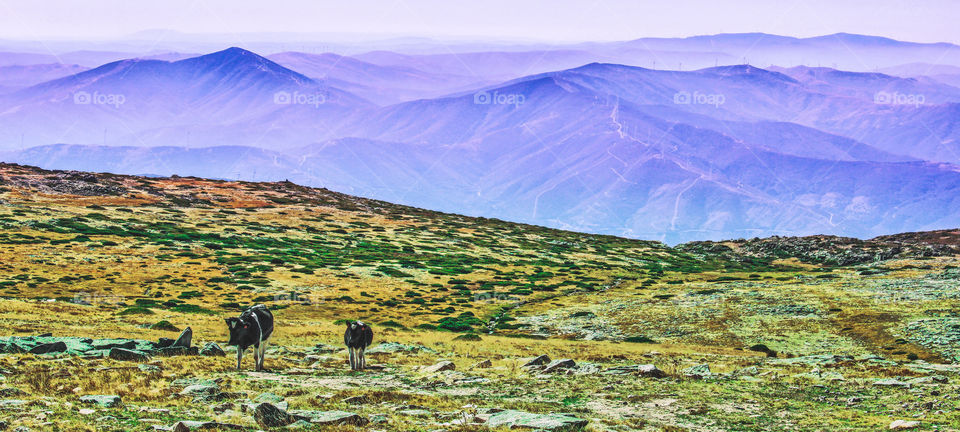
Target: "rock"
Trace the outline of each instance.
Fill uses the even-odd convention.
[[[881,379],[874,382],[873,383],[874,386],[895,387],[910,387],[910,384],[896,379]]]
[[[159,373],[161,370],[161,368],[157,366],[153,365],[145,364],[141,364],[137,366],[139,370],[146,373]]]
[[[316,425],[350,425],[362,427],[369,423],[369,420],[357,414],[343,411],[314,411],[299,410],[290,412],[299,419],[302,419]]]
[[[257,397],[254,401],[260,403],[265,403],[263,402],[277,404],[283,402],[284,398],[278,395],[271,393],[267,392],[259,395]]]
[[[755,366],[744,367],[746,368],[737,369],[731,374],[736,377],[749,376],[755,376],[759,374],[759,369]]]
[[[27,394],[21,390],[17,388],[7,387],[0,389],[0,397],[4,398],[24,396]]]
[[[177,332],[181,330],[168,321],[162,320],[150,326],[150,329],[157,330]]]
[[[220,357],[221,356],[225,356],[226,354],[219,345],[213,342],[208,342],[199,352],[200,355],[209,357],[214,356]]]
[[[190,432],[190,429],[184,422],[180,421],[182,422],[178,422],[171,427],[171,432]]]
[[[51,343],[46,343],[37,345],[28,351],[33,354],[42,354],[61,353],[67,351],[67,345],[63,342],[55,342]]]
[[[642,377],[659,378],[665,377],[667,374],[652,364],[643,364],[638,366],[637,370],[638,374]]]
[[[149,361],[149,357],[146,353],[129,349],[121,348],[111,348],[109,352],[109,358],[119,361],[127,361],[144,362]]]
[[[524,359],[525,361],[523,367],[541,366],[546,364],[551,361],[550,357],[546,355],[541,355],[536,357]]]
[[[450,361],[441,361],[431,366],[426,367],[422,370],[427,373],[435,373],[443,371],[451,370],[455,370],[456,368],[455,364]]]
[[[485,427],[490,428],[506,427],[511,429],[516,428],[526,428],[547,431],[578,431],[583,429],[587,425],[588,421],[574,417],[560,414],[537,414],[513,410],[505,410],[491,415],[485,423]]]
[[[346,398],[343,401],[344,403],[354,405],[361,405],[369,403],[369,399],[365,396],[359,395],[361,396],[354,396]]]
[[[123,404],[120,396],[112,395],[86,395],[79,398],[80,403],[89,405],[94,404],[102,407],[109,408],[121,407]]]
[[[161,337],[158,341],[156,345],[157,348],[166,348],[172,346],[175,341],[174,339]]]
[[[29,402],[24,400],[11,399],[9,400],[0,400],[0,410],[10,409],[17,410],[21,408],[26,406]]]
[[[485,360],[479,362],[472,366],[474,368],[483,369],[492,367],[492,363],[489,359],[485,359]]]
[[[392,342],[385,342],[366,350],[366,354],[392,353],[405,352],[411,353],[421,352],[436,352],[422,345],[408,345]]]
[[[211,385],[203,384],[195,384],[185,387],[179,394],[182,396],[198,396],[211,395],[219,393],[219,386],[215,384]]]
[[[711,371],[708,364],[700,364],[698,365],[692,366],[683,370],[682,373],[684,376],[699,379],[711,375]]]
[[[187,326],[180,335],[174,342],[171,346],[174,347],[179,347],[190,348],[191,346],[193,333],[191,327]]]
[[[287,426],[293,423],[297,420],[294,416],[270,403],[259,403],[254,410],[254,417],[258,425],[266,428]]]
[[[340,348],[320,343],[319,343],[311,350],[317,354],[328,354],[337,352]]]
[[[161,348],[156,350],[156,354],[160,356],[169,357],[173,356],[194,355],[199,355],[199,350],[197,347],[169,346],[171,347]]]
[[[433,412],[423,409],[410,409],[406,410],[401,410],[396,412],[399,414],[405,416],[424,418],[430,418],[434,417]]]
[[[920,425],[920,421],[916,421],[894,420],[889,426],[889,430],[909,430],[918,428]]]
[[[571,369],[576,367],[576,363],[571,359],[558,359],[551,362],[543,369],[542,373],[551,373],[563,370]]]

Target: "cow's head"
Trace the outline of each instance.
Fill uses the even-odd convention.
[[[228,345],[233,346],[239,345],[241,341],[247,338],[251,330],[250,323],[241,319],[241,318],[232,317],[225,319],[230,334],[229,338]]]

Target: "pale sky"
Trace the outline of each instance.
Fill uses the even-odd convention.
[[[153,1],[131,0],[0,0],[0,38],[36,40],[53,38],[86,39],[120,38],[146,29],[168,29],[189,33],[249,33],[268,32],[333,33],[450,38],[532,40],[554,42],[626,40],[642,37],[675,37],[721,33],[758,32],[804,37],[844,32],[883,36],[907,41],[960,43],[960,0],[557,0],[171,0]]]

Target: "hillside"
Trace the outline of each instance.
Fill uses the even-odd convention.
[[[672,248],[658,242],[578,233],[402,206],[284,182],[252,183],[185,177],[142,177],[50,170],[0,163],[0,387],[0,425],[25,425],[33,429],[126,430],[162,426],[178,431],[208,428],[285,430],[286,419],[323,430],[498,430],[527,423],[545,430],[878,430],[896,419],[920,419],[925,426],[948,429],[960,425],[958,400],[946,397],[960,388],[957,283],[960,279],[957,230],[906,233],[865,240],[824,236],[689,243]],[[222,320],[257,302],[272,308],[279,324],[267,356],[267,372],[252,372],[248,350],[243,372],[237,372]],[[376,330],[369,371],[349,373],[342,345],[343,320],[364,319]],[[173,354],[151,347],[188,326],[192,327],[194,350]],[[265,401],[289,416],[272,423],[251,408]],[[87,395],[117,395],[123,403],[84,404]],[[538,355],[548,355],[552,362],[530,361]],[[228,350],[219,357],[211,342]]]

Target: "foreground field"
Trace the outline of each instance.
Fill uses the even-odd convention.
[[[48,171],[0,163],[0,327],[0,425],[45,430],[138,430],[210,427],[264,429],[296,427],[330,430],[485,430],[528,423],[549,430],[877,430],[899,420],[924,430],[960,429],[956,392],[960,370],[960,277],[957,231],[909,234],[870,241],[824,237],[686,244],[674,249],[658,243],[582,234],[426,211],[284,183],[242,183],[186,178],[151,178]],[[225,356],[181,355],[119,360],[102,353],[71,351],[30,354],[31,336],[144,339],[174,338],[189,325],[196,346],[227,341],[223,319],[259,302],[274,310],[278,325],[265,372],[236,372],[231,349]],[[362,319],[374,325],[373,370],[350,373],[342,347],[342,320]],[[327,413],[288,417],[274,424],[253,413],[258,401],[292,413],[302,410]],[[117,395],[121,404],[88,405],[86,395]],[[542,354],[560,362],[526,365]]]

